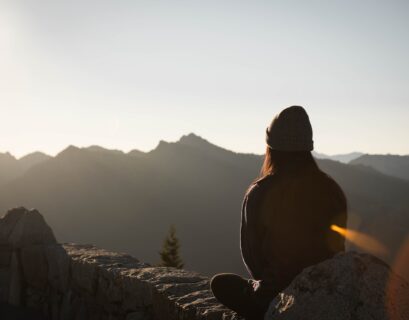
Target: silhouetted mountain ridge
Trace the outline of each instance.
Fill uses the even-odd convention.
[[[38,152],[38,151],[26,155],[22,157],[18,160],[21,164],[24,170],[25,169],[26,170],[36,165],[48,160],[52,158],[51,156],[44,154],[46,153]]]
[[[0,185],[5,184],[15,179],[24,174],[28,170],[32,167],[37,165],[51,158],[51,157],[43,153],[39,152],[35,152],[28,154],[22,158],[18,159],[12,155],[8,152],[4,153],[0,153]]]
[[[105,153],[109,153],[124,154],[124,152],[120,150],[112,149],[107,149],[99,146],[93,145],[88,147],[84,149],[88,149],[86,150],[93,152]]]
[[[368,166],[373,168],[385,174],[399,178],[409,180],[409,155],[395,155],[389,154],[385,155],[373,154],[366,154],[351,161],[351,164],[355,165],[359,165]]]
[[[60,241],[72,241],[82,243],[93,243],[104,248],[130,252],[144,261],[157,262],[157,253],[170,224],[175,224],[182,246],[182,256],[188,268],[209,274],[224,271],[245,274],[238,245],[241,203],[244,193],[248,186],[257,176],[263,160],[262,156],[233,152],[215,145],[193,134],[189,134],[174,142],[160,142],[156,148],[146,153],[136,150],[126,153],[94,146],[86,148],[69,146],[56,156],[33,166],[23,174],[0,185],[0,209],[4,212],[9,208],[19,205],[38,208],[45,216]],[[359,218],[350,220],[350,225],[375,236],[391,248],[392,257],[409,226],[408,202],[409,182],[385,175],[370,168],[345,164],[329,160],[318,160],[319,166],[337,180],[347,194],[351,215]]]
[[[315,157],[321,159],[328,159],[341,162],[344,163],[348,163],[353,160],[363,155],[363,153],[361,152],[352,152],[344,154],[327,155],[327,154],[320,153],[313,151],[314,158]]]

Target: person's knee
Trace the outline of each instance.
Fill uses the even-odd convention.
[[[222,274],[217,274],[212,277],[210,281],[210,287],[212,291],[213,292],[218,291],[219,288],[221,288],[225,278],[225,274],[221,273]]]
[[[232,288],[236,286],[240,283],[241,284],[246,281],[241,277],[235,274],[231,273],[221,273],[213,276],[210,281],[210,287],[214,294],[216,292],[221,292]]]
[[[214,296],[220,303],[241,315],[253,319],[254,314],[258,314],[258,310],[252,295],[252,287],[248,280],[236,274],[228,273],[223,273],[221,274],[217,274],[212,277],[210,281],[210,286]]]

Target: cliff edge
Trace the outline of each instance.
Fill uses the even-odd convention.
[[[21,208],[10,209],[0,221],[0,303],[27,307],[40,311],[47,319],[70,320],[92,319],[161,320],[169,319],[182,320],[226,320],[241,319],[216,301],[209,289],[209,279],[195,272],[163,267],[153,267],[125,253],[112,252],[90,245],[68,244],[58,244],[51,229],[38,211]],[[387,264],[372,256],[349,251],[305,269],[290,285],[273,300],[265,316],[265,320],[286,319],[387,319],[400,320],[409,319],[409,284],[393,273]]]

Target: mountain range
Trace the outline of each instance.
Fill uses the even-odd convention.
[[[341,162],[344,163],[348,163],[353,160],[362,156],[364,154],[360,152],[354,152],[343,154],[329,155],[313,151],[314,152],[312,152],[315,158],[322,159],[328,159]]]
[[[51,158],[51,157],[43,153],[39,152],[35,152],[27,155],[19,159],[17,159],[9,153],[0,153],[0,186],[12,180],[25,173],[29,169],[34,166]]]
[[[365,154],[350,161],[350,164],[357,165],[362,165],[370,167],[375,169],[382,173],[402,179],[409,180],[409,155],[399,156],[401,155],[389,155],[391,154],[383,155],[375,155]]]
[[[53,158],[40,153],[35,153],[18,160],[9,154],[0,154],[0,210],[4,212],[11,207],[18,206],[35,207],[43,214],[61,242],[91,243],[109,249],[129,252],[141,260],[156,264],[159,260],[158,252],[171,224],[175,225],[181,244],[181,253],[186,268],[210,275],[219,272],[233,272],[246,275],[239,248],[240,209],[244,193],[248,186],[258,175],[263,159],[261,155],[237,153],[217,146],[194,134],[184,135],[178,142],[160,141],[156,148],[148,152],[134,150],[127,153],[95,146],[84,148],[69,146]],[[362,155],[347,164],[327,159],[317,159],[318,165],[339,183],[347,195],[349,210],[349,228],[365,232],[386,245],[389,253],[382,258],[392,263],[409,229],[409,181],[380,172],[361,160]]]

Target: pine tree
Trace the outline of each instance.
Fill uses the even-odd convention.
[[[175,225],[171,225],[167,236],[164,241],[162,249],[159,253],[161,258],[160,266],[170,267],[174,267],[179,269],[183,268],[184,265],[180,256],[179,253],[180,246],[178,238],[176,236],[176,230],[174,226]]]

